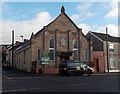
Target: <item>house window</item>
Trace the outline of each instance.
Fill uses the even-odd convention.
[[[110,43],[109,46],[109,52],[114,52],[114,44]]]
[[[73,42],[73,49],[74,55],[73,53],[74,57],[74,60],[77,61],[78,61],[78,41],[74,39]]]
[[[41,56],[41,52],[39,48],[37,54],[38,52],[38,60],[40,60]]]
[[[54,60],[55,58],[55,44],[54,39],[50,38],[49,41],[49,47],[50,55],[49,53],[50,60]]]
[[[110,68],[115,68],[115,60],[112,58],[110,58]]]

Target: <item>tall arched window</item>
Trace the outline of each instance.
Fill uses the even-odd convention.
[[[73,41],[73,46],[74,58],[75,61],[78,61],[78,42],[75,38]]]
[[[49,54],[50,60],[54,60],[55,58],[55,44],[54,39],[50,38],[49,41],[49,46],[50,56]]]

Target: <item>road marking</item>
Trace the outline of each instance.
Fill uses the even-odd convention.
[[[13,78],[8,77],[5,79],[32,79],[30,78],[36,79],[41,78],[42,79],[46,79],[47,77],[11,77]],[[51,78],[53,77],[48,77],[50,78]]]
[[[69,86],[74,86],[85,85],[89,85],[87,84],[74,84]]]
[[[30,88],[28,89],[22,89],[10,90],[2,91],[5,92],[9,92],[22,91],[33,90],[37,90],[41,88]]]

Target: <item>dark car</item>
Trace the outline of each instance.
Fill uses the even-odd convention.
[[[59,66],[59,74],[62,75],[69,75],[67,74],[72,75],[76,74],[81,75],[86,74],[90,75],[93,74],[94,71],[93,68],[92,68],[85,64],[81,62],[76,62],[71,60],[68,60],[61,62]]]

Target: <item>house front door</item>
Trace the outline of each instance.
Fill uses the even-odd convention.
[[[94,58],[93,67],[95,72],[99,72],[99,60],[96,58]]]

